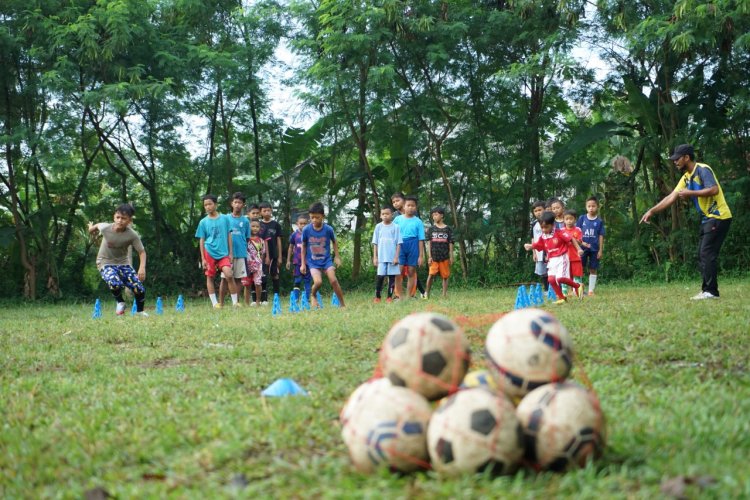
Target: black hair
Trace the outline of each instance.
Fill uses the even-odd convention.
[[[556,203],[559,203],[564,209],[565,205],[565,204],[561,199],[553,197],[554,198],[550,198],[550,199],[548,202],[550,206]]]
[[[259,208],[258,204],[254,203],[251,203],[247,208],[247,212],[251,212],[250,211],[259,209]]]
[[[269,202],[263,201],[258,204],[258,208],[262,210],[262,209],[267,208],[272,208],[271,204]]]
[[[325,215],[325,211],[324,206],[321,202],[316,202],[312,204],[311,204],[308,210],[309,214],[318,214]]]
[[[444,207],[440,206],[435,206],[437,207],[432,208],[430,212],[430,216],[431,215],[434,213],[439,213],[444,216],[445,215],[445,211]]]
[[[212,201],[215,203],[217,203],[217,196],[212,194],[206,194],[200,199],[203,201],[207,200],[207,199]]]
[[[251,220],[250,218],[250,223],[252,226],[252,223],[256,223],[260,224],[261,222],[262,221],[258,218],[252,218]]]
[[[567,210],[565,210],[563,214],[565,216],[570,215],[574,217],[575,218],[577,218],[577,213],[575,210],[569,209]]]
[[[406,203],[408,201],[413,201],[418,207],[418,199],[416,196],[410,195],[405,197],[404,198],[404,203]]]
[[[244,204],[246,201],[246,196],[241,192],[235,192],[232,196],[232,201],[234,201],[236,199],[241,200]]]
[[[540,220],[541,223],[551,225],[555,223],[555,216],[554,212],[546,211],[541,215]]]
[[[388,205],[383,205],[380,210],[388,210],[392,213],[396,212],[395,211],[395,210],[392,206]]]
[[[309,221],[309,215],[303,212],[301,212],[297,214],[295,220],[303,219]]]
[[[599,205],[599,201],[597,197],[592,195],[586,199],[586,202],[591,201],[593,201]]]
[[[532,206],[532,211],[538,207],[545,208],[546,205],[544,201],[539,200],[539,201],[534,202]]]
[[[115,211],[117,213],[127,216],[131,218],[135,215],[135,210],[133,206],[129,203],[123,203],[118,206]]]
[[[399,191],[392,194],[390,198],[392,199],[395,198],[405,199],[405,197],[403,193]]]

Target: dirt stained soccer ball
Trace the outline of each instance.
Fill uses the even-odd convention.
[[[534,468],[540,470],[564,471],[571,468],[584,467],[587,461],[600,456],[605,443],[604,417],[597,396],[576,383],[568,381],[543,386],[532,391],[522,400],[517,409],[517,415],[523,428],[525,455],[525,461]]]
[[[467,372],[470,360],[470,348],[461,328],[449,318],[440,314],[424,312],[409,315],[394,325],[388,333],[383,343],[380,354],[380,370],[394,385],[408,387],[432,401],[456,391]]]
[[[514,311],[505,315],[492,326],[486,338],[486,360],[489,371],[493,376],[499,389],[515,401],[519,399],[535,388],[552,382],[563,381],[569,374],[572,367],[572,342],[566,328],[550,313],[541,309],[527,308]]]
[[[408,472],[428,467],[428,456],[426,444],[426,431],[431,412],[430,405],[424,397],[407,388],[394,386],[385,377],[365,382],[354,391],[345,405],[340,415],[343,439],[348,448],[351,459],[355,467],[362,472],[371,472],[382,466],[402,472]]]
[[[503,395],[494,394],[484,387],[477,387],[462,390],[447,398],[437,409],[430,420],[427,434],[428,448],[433,468],[440,472],[448,475],[486,471],[493,475],[514,473],[523,455],[521,428],[512,403]]]

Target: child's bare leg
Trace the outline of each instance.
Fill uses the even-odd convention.
[[[399,274],[397,274],[395,279],[394,294],[397,298],[400,298],[402,294],[402,289],[403,277]]]
[[[226,276],[225,279],[220,279],[219,294],[218,300],[221,305],[223,306],[224,300],[226,294],[227,288],[227,286],[225,282],[227,281]],[[223,273],[223,268],[222,271]]]
[[[409,273],[407,282],[408,296],[410,297],[414,297],[416,293],[416,268],[410,266]]]
[[[443,297],[447,297],[448,283],[448,278],[444,278],[442,281],[442,295]]]
[[[250,299],[250,287],[249,285],[245,286],[243,285],[244,292],[243,293],[244,297],[244,301],[246,305],[249,305]]]
[[[256,300],[256,305],[260,306],[261,302],[262,289],[262,285],[260,284],[255,284]]]
[[[233,274],[232,269],[229,265],[222,268],[225,279],[226,285],[229,289],[230,294],[235,295],[237,294],[237,290],[235,286]]]
[[[335,267],[331,267],[326,270],[326,274],[328,278],[332,288],[334,292],[338,297],[341,308],[345,307],[344,297],[342,289],[336,277],[335,271]]]
[[[208,294],[211,295],[216,293],[214,281],[214,276],[206,276],[206,285]]]
[[[429,298],[432,284],[434,277],[431,273],[428,277],[425,287],[425,293],[428,298]]]
[[[312,269],[312,267],[309,271],[313,280],[310,297],[310,304],[312,309],[315,309],[319,307],[319,304],[317,300],[317,293],[322,285],[322,274],[320,269]]]

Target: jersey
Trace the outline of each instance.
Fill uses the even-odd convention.
[[[123,231],[119,232],[115,231],[113,223],[100,223],[96,226],[102,236],[102,241],[97,255],[96,264],[99,270],[108,265],[132,265],[131,254],[131,247],[135,249],[138,253],[145,251],[139,235],[129,226]]]
[[[278,252],[277,237],[281,236],[282,232],[282,229],[279,223],[275,220],[271,220],[266,223],[262,218],[259,225],[261,225],[260,236],[266,241],[267,251],[270,259],[272,260],[277,258],[279,254]]]
[[[571,236],[560,230],[556,230],[551,234],[543,233],[539,240],[538,240],[532,244],[532,248],[536,250],[545,250],[550,258],[558,257],[567,254],[571,239]]]
[[[217,217],[213,218],[206,216],[200,221],[195,234],[196,238],[204,239],[204,246],[208,254],[213,258],[217,260],[229,256],[228,237],[230,230],[230,226],[229,217],[220,213]]]
[[[387,225],[381,222],[377,224],[373,233],[372,244],[377,245],[377,258],[379,263],[393,263],[396,258],[396,252],[397,246],[403,242],[400,231],[400,227],[396,224],[392,222]]]
[[[250,237],[250,223],[246,216],[242,215],[237,217],[230,213],[229,218],[233,244],[233,256],[235,259],[240,258],[245,259],[247,256],[247,241]]]
[[[421,219],[415,216],[411,217],[407,217],[403,215],[398,215],[393,221],[393,223],[397,224],[400,230],[402,239],[405,240],[416,238],[421,241],[425,240],[425,233],[424,224]]]
[[[714,174],[710,166],[700,163],[696,163],[692,173],[685,172],[678,182],[673,192],[676,192],[684,189],[697,190],[718,186],[718,194],[711,196],[702,196],[692,197],[693,203],[695,208],[701,216],[703,222],[711,218],[720,220],[731,219],[732,215],[723,195],[723,191]]]
[[[289,245],[293,246],[292,257],[292,264],[295,266],[300,266],[301,262],[302,232],[299,230],[295,230],[290,236],[289,241]]]
[[[583,236],[582,241],[591,247],[583,249],[596,253],[599,249],[599,236],[605,236],[605,226],[603,220],[598,216],[593,219],[589,218],[588,214],[584,214],[579,217],[576,226],[580,228]]]
[[[565,233],[571,237],[571,240],[574,239],[581,241],[582,239],[582,232],[580,228],[574,226],[574,227],[570,229],[566,228],[561,231]],[[575,246],[571,243],[569,246],[568,251],[569,261],[574,262],[581,261],[581,257],[578,253],[578,251]]]
[[[324,223],[320,230],[316,230],[312,224],[308,224],[302,231],[302,240],[306,247],[306,264],[310,267],[320,268],[322,266],[327,266],[331,259],[331,242],[336,241],[335,234],[332,227]]]
[[[434,262],[446,261],[450,260],[450,244],[454,242],[452,229],[447,225],[441,228],[433,225],[427,230],[427,239],[430,245],[430,256]]]

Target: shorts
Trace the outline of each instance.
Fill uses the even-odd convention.
[[[411,238],[407,239],[404,239],[400,247],[399,262],[401,265],[413,267],[417,267],[420,252],[419,251],[419,246],[422,242],[417,238]]]
[[[445,279],[449,278],[451,273],[450,264],[450,260],[438,261],[433,261],[429,267],[429,275],[434,276],[440,274],[441,278]]]
[[[330,257],[323,261],[307,261],[307,266],[308,270],[316,269],[324,271],[334,266],[332,259]]]
[[[390,262],[379,262],[377,269],[377,276],[388,276],[399,275],[401,272],[401,266],[397,264],[394,264]]]
[[[583,269],[582,262],[581,260],[577,260],[575,261],[570,261],[570,269],[571,277],[575,278],[578,277],[582,277],[583,275]]]
[[[561,278],[570,278],[570,262],[567,254],[561,256],[555,257],[550,257],[547,265],[548,271],[548,276],[552,277]]]
[[[599,265],[599,259],[597,258],[597,254],[598,250],[588,249],[584,249],[584,253],[582,257],[581,256],[582,262],[582,267],[592,269],[598,269]]]
[[[261,286],[263,277],[261,270],[257,270],[257,271],[247,274],[247,276],[242,278],[241,282],[243,286],[249,286],[253,284],[257,286]]]
[[[207,264],[206,270],[205,268],[204,273],[207,277],[214,277],[216,274],[216,268],[221,269],[225,267],[231,267],[232,263],[228,256],[224,256],[218,259],[216,259],[209,254],[207,250],[203,253]]]
[[[240,279],[245,277],[248,275],[247,270],[246,258],[235,258],[233,262],[232,269],[233,277],[236,279]],[[222,272],[221,278],[224,279],[225,277]]]
[[[534,271],[536,275],[542,276],[547,274],[547,266],[546,262],[542,261],[536,261],[535,264],[535,271]]]

